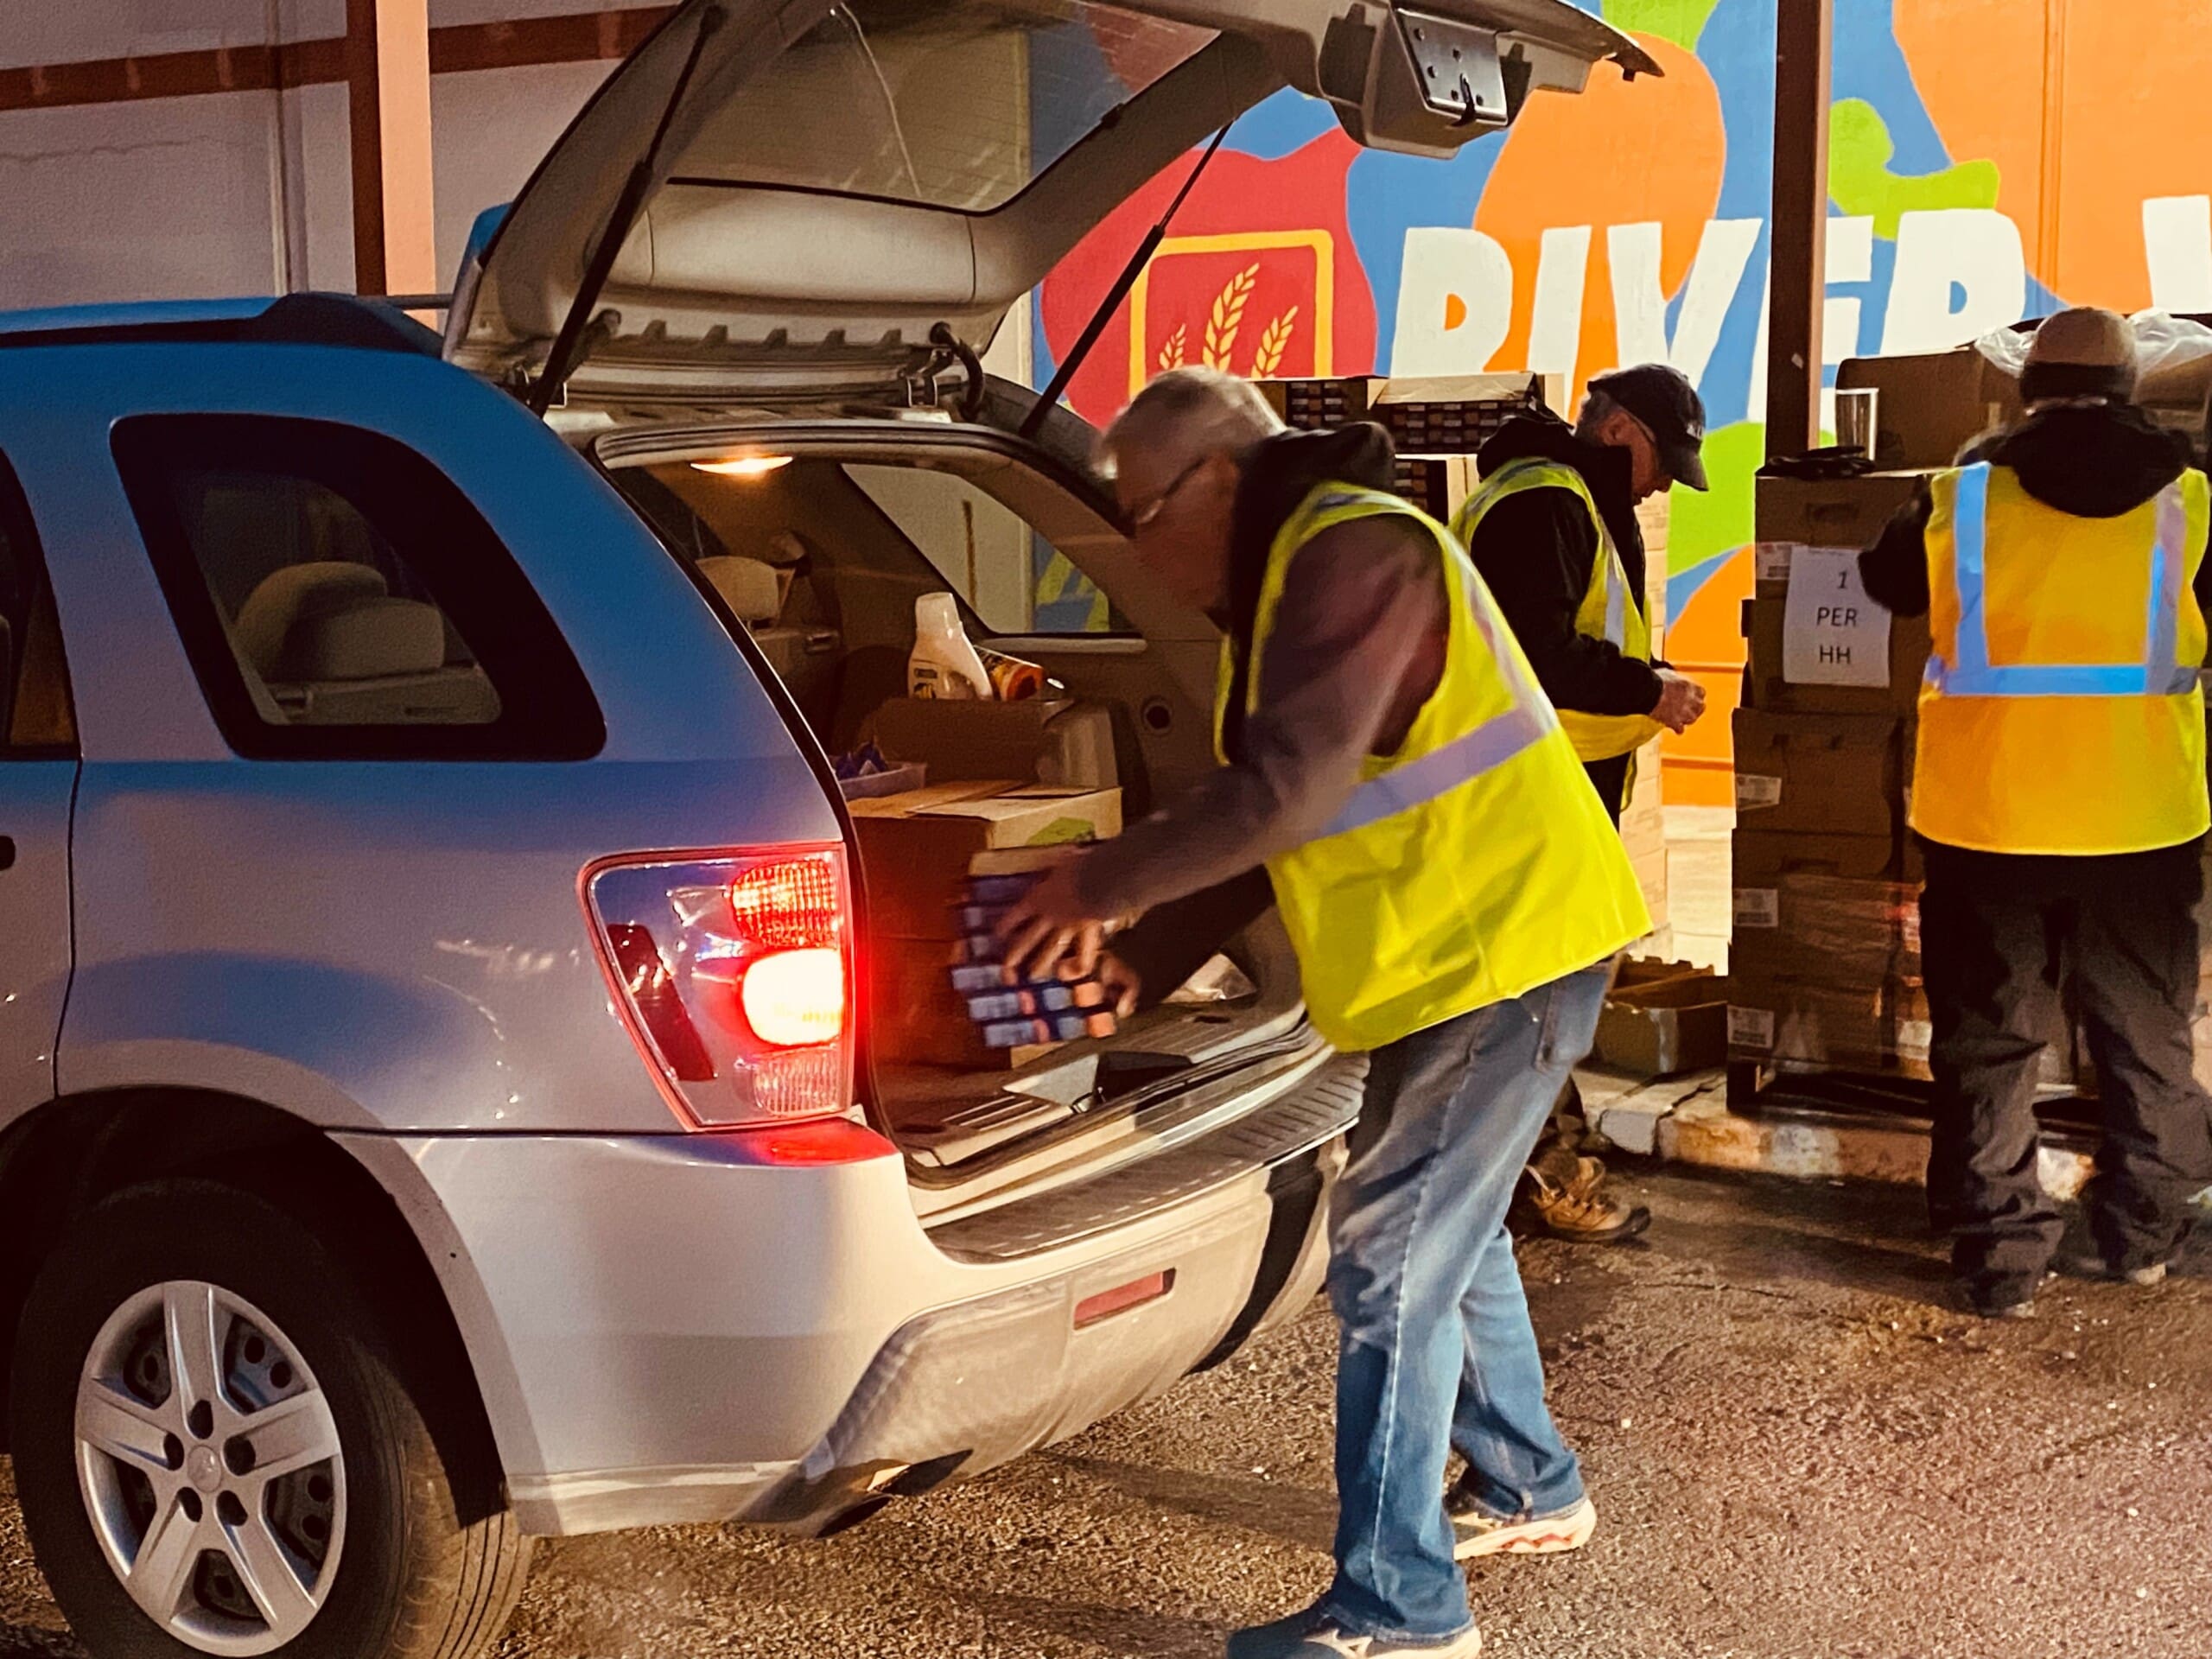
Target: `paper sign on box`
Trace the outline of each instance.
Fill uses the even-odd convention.
[[[1785,614],[1783,677],[1790,683],[1884,687],[1889,684],[1890,613],[1869,600],[1861,584],[1857,550],[1804,547],[1793,551]]]

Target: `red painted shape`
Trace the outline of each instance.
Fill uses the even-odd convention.
[[[1376,328],[1375,300],[1349,228],[1345,177],[1359,148],[1334,130],[1289,156],[1272,162],[1226,149],[1216,157],[1170,227],[1170,244],[1152,264],[1143,359],[1147,376],[1158,372],[1179,328],[1185,362],[1205,361],[1209,326],[1236,314],[1233,340],[1224,327],[1215,328],[1216,353],[1234,372],[1252,375],[1268,326],[1287,318],[1287,340],[1275,377],[1313,374],[1316,317],[1320,298],[1316,253],[1307,245],[1266,245],[1270,239],[1321,232],[1326,238],[1334,283],[1332,373],[1363,374],[1373,372]],[[1041,297],[1045,337],[1056,359],[1067,352],[1147,230],[1188,175],[1194,156],[1177,161],[1100,224],[1046,280]],[[1131,396],[1130,306],[1123,303],[1070,388],[1069,402],[1093,423],[1109,420]],[[1211,236],[1235,236],[1242,245],[1217,251],[1175,251],[1175,240]]]

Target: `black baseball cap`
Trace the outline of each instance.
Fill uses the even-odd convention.
[[[1700,397],[1687,375],[1669,365],[1654,363],[1622,369],[1593,378],[1589,384],[1591,392],[1604,394],[1641,422],[1654,435],[1662,462],[1671,478],[1702,493],[1710,487],[1700,449],[1706,436],[1706,413]]]

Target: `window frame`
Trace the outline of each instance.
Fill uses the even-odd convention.
[[[0,454],[0,533],[16,546],[27,573],[33,578],[27,620],[43,608],[54,613],[63,695],[68,707],[71,739],[67,743],[19,745],[10,740],[16,710],[22,691],[22,667],[29,639],[10,639],[7,668],[11,677],[4,704],[0,706],[0,763],[81,760],[81,732],[77,717],[75,695],[68,663],[67,642],[60,622],[58,601],[35,516],[15,467],[3,452]]]
[[[588,760],[604,750],[607,728],[595,694],[556,621],[489,519],[436,461],[402,440],[372,428],[315,417],[264,413],[162,413],[125,416],[111,431],[111,454],[180,639],[218,728],[233,753],[251,760],[566,762]],[[271,724],[257,705],[175,496],[182,474],[195,467],[308,482],[335,493],[391,546],[463,641],[499,696],[499,718],[485,723]],[[435,526],[443,557],[433,567],[420,557],[417,529]],[[372,495],[361,486],[381,474],[385,483]]]

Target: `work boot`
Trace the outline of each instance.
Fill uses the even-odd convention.
[[[1447,1497],[1446,1509],[1455,1535],[1454,1557],[1460,1561],[1495,1554],[1549,1554],[1567,1553],[1580,1548],[1592,1536],[1598,1520],[1594,1504],[1586,1497],[1567,1509],[1548,1516],[1510,1518],[1497,1516],[1481,1506],[1462,1482]]]
[[[1311,1609],[1272,1624],[1236,1631],[1227,1641],[1227,1659],[1478,1659],[1483,1645],[1479,1630],[1472,1625],[1455,1636],[1435,1638],[1370,1637],[1351,1634],[1319,1609]]]
[[[1968,1310],[1984,1319],[1994,1320],[2030,1320],[2037,1316],[2036,1297],[2040,1287],[2056,1275],[2047,1274],[2032,1277],[1980,1275],[1962,1281],[1960,1288],[1962,1300]]]
[[[1581,1156],[1574,1178],[1562,1184],[1532,1166],[1527,1172],[1526,1198],[1519,1217],[1522,1228],[1566,1243],[1608,1243],[1624,1241],[1643,1232],[1651,1221],[1649,1208],[1614,1197],[1608,1190],[1607,1173],[1598,1159]]]

